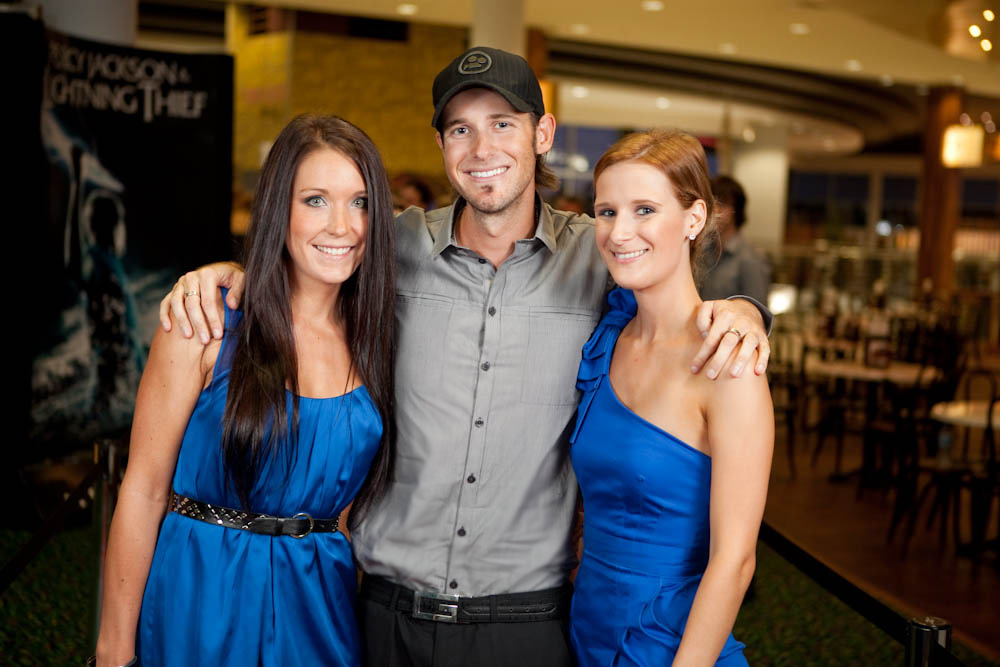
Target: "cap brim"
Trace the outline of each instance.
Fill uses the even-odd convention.
[[[498,93],[518,111],[523,112],[529,112],[533,110],[532,106],[510,91],[498,85],[482,81],[473,80],[463,82],[451,88],[440,98],[434,112],[432,119],[432,127],[437,128],[440,117],[444,109],[453,97],[457,94],[465,90],[473,88],[484,88],[492,90]]]

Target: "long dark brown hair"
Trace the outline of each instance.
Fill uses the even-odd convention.
[[[329,147],[352,160],[361,173],[368,193],[368,220],[364,256],[355,273],[341,285],[336,307],[344,328],[353,370],[365,385],[384,423],[382,440],[366,480],[354,503],[352,514],[359,518],[384,492],[392,473],[394,449],[393,389],[395,268],[396,264],[393,208],[386,172],[376,147],[363,131],[339,117],[301,115],[290,122],[277,137],[264,164],[255,193],[244,251],[246,287],[242,300],[244,317],[235,332],[236,341],[224,419],[223,452],[228,478],[246,509],[260,465],[281,448],[290,456],[298,426],[298,387],[297,360],[290,307],[289,258],[286,245],[294,178],[303,159],[313,151]],[[292,390],[292,416],[288,416],[286,386]]]

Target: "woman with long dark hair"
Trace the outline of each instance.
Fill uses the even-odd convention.
[[[280,133],[264,165],[255,196],[245,253],[247,281],[241,311],[226,311],[224,339],[206,345],[158,330],[138,392],[129,460],[110,534],[98,650],[98,664],[214,665],[358,664],[359,642],[353,609],[356,575],[340,515],[352,500],[355,519],[380,497],[392,471],[392,385],[395,253],[391,197],[384,168],[374,144],[360,129],[336,117],[299,116]]]
[[[690,361],[703,342],[695,321],[701,302],[692,276],[712,223],[714,205],[705,154],[697,139],[677,131],[657,130],[627,136],[609,149],[595,165],[596,247],[619,287],[609,295],[610,309],[584,348],[577,385],[583,392],[570,451],[584,501],[584,552],[572,605],[570,636],[580,667],[671,665],[747,665],[731,630],[754,569],[756,541],[765,503],[773,442],[773,413],[766,377],[753,374],[737,377],[722,371],[717,381],[690,372]],[[732,328],[723,335],[742,338],[742,332]],[[724,368],[737,363],[733,354]]]

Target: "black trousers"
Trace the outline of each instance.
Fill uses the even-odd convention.
[[[411,614],[392,610],[379,603],[358,597],[358,614],[365,667],[572,667],[574,663],[569,645],[567,620],[558,620],[512,623],[453,624],[413,618]]]

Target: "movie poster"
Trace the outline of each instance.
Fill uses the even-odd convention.
[[[208,261],[228,258],[231,252],[229,229],[231,194],[233,64],[230,56],[177,54],[127,48],[78,39],[47,30],[39,125],[22,130],[41,134],[44,196],[32,260],[47,277],[35,298],[38,304],[36,347],[31,374],[31,409],[27,439],[50,456],[82,446],[101,435],[123,433],[130,424],[138,382],[156,326],[158,301],[181,273]]]

